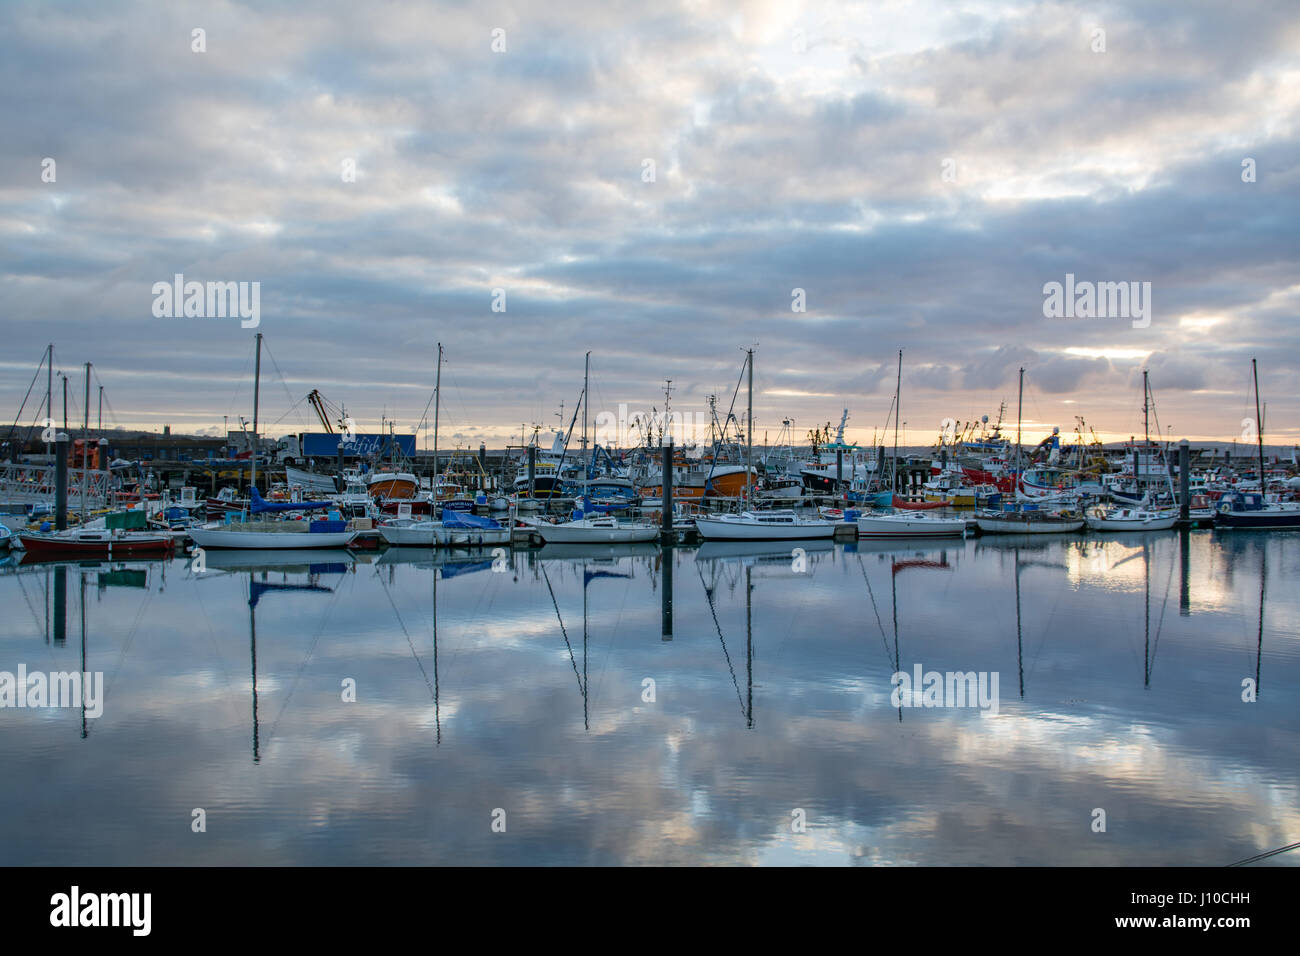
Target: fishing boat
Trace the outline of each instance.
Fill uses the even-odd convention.
[[[386,470],[372,473],[367,482],[369,492],[372,497],[387,500],[413,499],[417,496],[419,489],[419,479],[411,473]]]
[[[936,476],[922,485],[922,499],[927,503],[957,507],[986,507],[1002,494],[996,485],[990,483],[972,484],[961,474],[950,471]]]
[[[797,499],[803,497],[804,485],[799,479],[781,475],[768,474],[764,479],[762,488],[756,492],[756,497],[762,499],[773,499],[782,500]]]
[[[697,515],[695,523],[700,536],[708,540],[792,540],[830,538],[834,533],[834,524],[822,518],[803,517],[790,510],[773,510],[769,511],[746,511],[739,514]]]
[[[248,508],[248,500],[237,498],[237,490],[232,486],[225,486],[214,496],[208,496],[205,500],[205,515],[210,519],[214,519],[229,513],[240,513]]]
[[[965,517],[947,518],[923,512],[903,513],[872,513],[859,515],[857,522],[859,536],[870,538],[931,537],[964,537],[967,527]]]
[[[0,524],[0,550],[8,550],[11,546],[13,535],[8,527]]]
[[[1135,506],[1119,506],[1121,507],[1097,508],[1085,517],[1088,528],[1095,531],[1145,531],[1166,530],[1174,527],[1178,519],[1178,511],[1165,509],[1157,510]]]

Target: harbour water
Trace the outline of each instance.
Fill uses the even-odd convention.
[[[391,549],[381,555],[209,553],[202,573],[186,560],[15,564],[0,569],[0,672],[103,672],[102,715],[86,716],[80,706],[0,708],[0,864],[958,864],[1221,865],[1290,843],[1300,831],[1300,591],[1300,535],[1193,531],[891,543],[723,544],[439,552]],[[895,673],[979,674],[984,699],[899,693]],[[1285,853],[1269,863],[1295,866],[1300,856]]]

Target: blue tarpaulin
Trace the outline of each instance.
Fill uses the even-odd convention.
[[[484,529],[498,529],[502,527],[499,523],[492,519],[475,515],[471,512],[457,511],[447,508],[443,508],[441,519],[444,527],[451,528]]]
[[[268,502],[264,500],[255,486],[250,486],[250,513],[298,511],[333,507],[333,503],[329,501],[307,502]]]

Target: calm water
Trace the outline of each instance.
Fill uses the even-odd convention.
[[[215,554],[198,575],[184,561],[22,565],[0,568],[0,671],[75,671],[84,668],[105,674],[103,716],[83,719],[81,709],[0,709],[0,864],[768,863],[793,864],[1223,864],[1295,841],[1299,832],[1300,535],[1205,532],[1041,540],[994,538],[939,544],[805,546],[804,571],[781,545],[556,550],[492,554],[391,551],[381,556]],[[984,672],[999,679],[997,715],[972,707],[895,707],[892,674],[922,670]],[[1242,702],[1242,680],[1258,680],[1258,701]],[[206,832],[192,832],[193,809],[206,811]],[[1106,833],[1093,832],[1094,808],[1105,810]],[[504,811],[505,833],[492,831],[496,810]],[[1300,864],[1295,852],[1269,862]]]

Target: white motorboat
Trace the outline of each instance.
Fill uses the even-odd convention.
[[[598,515],[552,524],[542,519],[529,519],[524,522],[541,537],[546,544],[559,543],[564,544],[597,543],[603,544],[616,543],[648,542],[656,540],[660,532],[659,525],[646,522],[622,522],[610,515]]]
[[[871,538],[927,537],[964,537],[967,527],[965,517],[941,517],[928,512],[917,511],[900,513],[870,513],[859,516],[857,522],[859,536]]]
[[[773,510],[769,511],[746,511],[739,514],[699,515],[695,518],[696,527],[701,537],[710,540],[796,540],[829,538],[833,536],[835,525],[825,519],[799,516],[793,510]]]
[[[1165,530],[1173,528],[1178,519],[1178,512],[1174,510],[1153,510],[1137,507],[1098,508],[1086,516],[1086,522],[1089,529],[1099,531],[1142,531]]]

